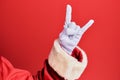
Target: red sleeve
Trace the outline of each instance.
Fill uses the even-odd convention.
[[[37,77],[40,78],[38,80],[65,80],[63,77],[59,76],[57,73],[57,72],[54,71],[50,66],[48,63],[48,60],[46,60],[43,69],[41,71],[38,71],[38,73],[37,73]],[[81,52],[78,48],[76,48],[73,50],[72,55],[70,55],[77,59],[78,61],[82,62],[83,59]],[[34,79],[35,79],[35,76]],[[37,79],[36,80],[37,80]]]
[[[36,76],[38,77],[36,78],[35,76],[34,77],[35,80],[64,80],[65,79],[59,76],[58,74],[50,67],[50,65],[48,64],[48,60],[45,61],[45,65],[44,65],[44,68],[41,71],[38,71],[38,72]],[[38,79],[37,78],[38,78]]]

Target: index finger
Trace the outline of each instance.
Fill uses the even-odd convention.
[[[71,21],[71,17],[72,9],[70,5],[67,5],[66,12],[65,24],[69,24]]]

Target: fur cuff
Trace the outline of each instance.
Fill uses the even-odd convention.
[[[51,50],[50,54],[48,58],[48,62],[51,67],[62,77],[63,77],[68,80],[73,80],[78,79],[83,72],[87,65],[87,57],[85,53],[82,49],[78,48],[81,52],[83,57],[83,61],[81,62],[80,62],[75,58],[68,54],[63,50],[59,44],[58,40],[55,40],[54,44]]]

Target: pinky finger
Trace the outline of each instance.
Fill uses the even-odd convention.
[[[94,22],[95,21],[91,19],[88,23],[83,26],[81,30],[82,30],[83,34]]]

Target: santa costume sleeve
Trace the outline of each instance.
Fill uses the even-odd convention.
[[[47,60],[45,60],[45,63],[42,70],[37,72],[37,74],[35,75],[31,75],[31,73],[25,70],[18,69],[14,67],[13,66],[7,59],[1,56],[0,57],[0,80],[66,80],[64,79],[70,80],[74,80],[79,78],[83,72],[87,64],[87,57],[84,51],[78,47],[77,47],[73,50],[72,55],[67,54],[61,47],[59,44],[58,40],[55,40],[52,48]]]

